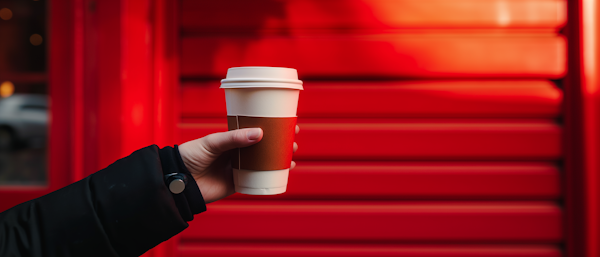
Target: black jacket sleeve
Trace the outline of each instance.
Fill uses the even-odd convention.
[[[78,182],[44,196],[16,206],[0,214],[0,256],[138,256],[187,228],[187,222],[193,218],[193,214],[206,210],[205,204],[193,178],[182,194],[174,195],[168,190],[163,178],[164,174],[178,172],[188,173],[176,148],[166,148],[160,149],[156,146],[150,146],[139,150]]]

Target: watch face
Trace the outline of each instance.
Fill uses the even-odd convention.
[[[183,180],[179,179],[174,179],[176,180],[171,181],[169,185],[169,188],[172,193],[177,194],[178,194],[184,191],[185,187],[185,183]]]

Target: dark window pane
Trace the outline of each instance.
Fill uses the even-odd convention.
[[[47,179],[47,161],[48,107],[46,64],[47,48],[48,43],[46,35],[46,1],[22,0],[0,0],[0,185],[34,185],[45,184]]]

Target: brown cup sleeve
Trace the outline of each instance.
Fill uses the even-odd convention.
[[[258,143],[251,146],[238,149],[238,155],[234,154],[232,162],[232,168],[251,170],[278,170],[290,168],[293,151],[293,146],[297,117],[274,118],[268,117],[229,116],[228,116],[228,129],[231,130],[245,128],[253,128],[260,127],[263,131],[263,139]]]

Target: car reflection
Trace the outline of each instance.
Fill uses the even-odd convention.
[[[47,97],[43,95],[25,94],[16,94],[6,98],[0,98],[0,185],[33,185],[44,184],[46,179],[46,146],[48,126],[48,102]]]
[[[47,108],[48,104],[47,97],[43,95],[25,94],[16,94],[0,100],[0,150],[8,150],[23,147],[39,148],[44,146],[47,138],[48,116]]]

